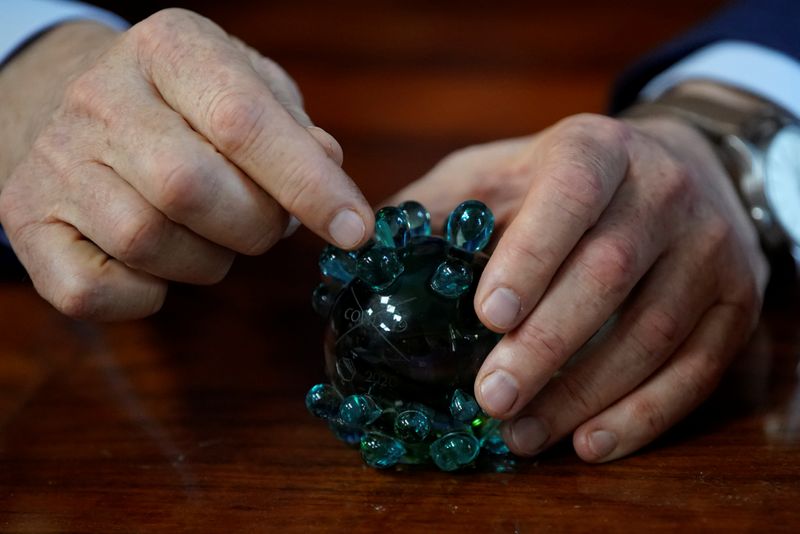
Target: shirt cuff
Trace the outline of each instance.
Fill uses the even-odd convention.
[[[0,19],[0,66],[22,47],[43,32],[59,24],[70,21],[83,20],[88,20],[97,22],[118,30],[124,30],[130,26],[122,17],[96,7],[76,2],[61,0],[24,0],[12,1],[0,0],[0,7],[5,8]]]
[[[702,80],[723,83],[754,94],[781,106],[796,117],[800,117],[800,62],[787,55],[764,46],[742,41],[726,40],[705,47],[687,57],[662,73],[649,82],[640,93],[640,97],[645,100],[653,100],[670,89],[686,81],[693,80]]]

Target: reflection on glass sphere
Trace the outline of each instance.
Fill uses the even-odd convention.
[[[398,464],[432,463],[446,471],[473,465],[481,449],[490,454],[505,454],[496,421],[483,414],[470,394],[478,368],[501,337],[483,326],[474,312],[473,301],[477,283],[489,257],[480,251],[488,243],[493,225],[492,211],[478,201],[469,201],[460,205],[448,221],[448,239],[428,235],[430,226],[427,211],[417,202],[406,202],[398,208],[384,208],[377,213],[377,241],[352,254],[326,247],[319,262],[326,282],[314,291],[314,308],[328,319],[324,345],[326,370],[336,395],[317,384],[307,398],[308,410],[329,422],[339,438],[351,443],[354,436],[361,436],[361,452],[367,464],[383,468]],[[332,400],[341,399],[337,414],[332,414]],[[311,402],[318,398],[320,407]]]

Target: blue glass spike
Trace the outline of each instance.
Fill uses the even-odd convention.
[[[394,250],[390,248],[376,245],[367,249],[360,254],[357,263],[357,275],[375,291],[381,291],[387,288],[401,275],[404,270],[404,266],[400,259]]]
[[[406,201],[397,206],[404,211],[408,220],[411,234],[412,237],[427,236],[431,236],[431,219],[430,214],[426,208],[421,204],[415,201]]]
[[[333,386],[326,384],[317,384],[310,389],[307,394],[305,400],[306,407],[314,416],[329,420],[336,418],[339,412],[342,401],[342,397]]]
[[[324,248],[319,260],[319,267],[322,274],[346,284],[352,280],[356,274],[356,260],[352,254],[336,247],[329,245]]]
[[[457,420],[466,423],[470,422],[474,420],[479,411],[479,406],[475,399],[472,396],[460,389],[456,389],[452,396],[449,408],[452,416]]]
[[[369,395],[357,395],[349,396],[343,400],[338,411],[338,417],[344,425],[351,427],[362,428],[370,424],[379,418],[383,411]]]
[[[395,420],[394,428],[396,436],[408,443],[417,443],[426,439],[431,431],[431,423],[428,417],[422,412],[415,410],[407,410],[398,414]]]
[[[444,471],[453,471],[469,464],[474,461],[480,451],[480,446],[477,439],[473,436],[469,434],[461,432],[457,432],[443,436],[431,444],[429,449],[430,455],[437,467]]]
[[[481,441],[480,441],[482,448],[495,455],[502,455],[509,454],[510,450],[504,441],[498,429],[481,438]]]
[[[405,447],[400,441],[387,435],[375,432],[369,432],[361,439],[360,446],[362,457],[365,463],[374,468],[387,468],[393,466],[399,462],[406,453]]]
[[[323,317],[327,317],[329,314],[335,300],[336,292],[332,290],[330,286],[324,283],[320,283],[314,290],[312,294],[312,307],[317,314]]]
[[[341,422],[338,418],[335,418],[328,423],[331,430],[338,439],[351,446],[359,445],[364,433],[362,429],[347,426]]]
[[[409,221],[406,215],[406,212],[399,208],[390,206],[382,208],[376,213],[375,220],[375,240],[377,244],[386,247],[399,249],[406,246],[411,236]]]
[[[480,201],[474,200],[469,200],[460,204],[450,215],[447,220],[445,230],[445,239],[454,246],[470,252],[476,252],[484,249],[489,242],[494,226],[494,217],[490,209]]]
[[[459,259],[450,258],[439,264],[430,281],[430,288],[442,297],[454,299],[459,297],[469,289],[472,283],[473,275],[470,266],[463,261]]]

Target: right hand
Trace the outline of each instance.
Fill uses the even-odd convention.
[[[374,218],[361,192],[341,169],[342,151],[335,139],[307,119],[296,85],[279,66],[233,38],[210,21],[186,10],[161,11],[121,34],[92,23],[68,24],[39,39],[0,72],[0,96],[19,103],[16,119],[26,125],[10,130],[8,116],[0,116],[0,142],[11,139],[0,158],[0,222],[39,293],[63,313],[80,319],[115,320],[142,317],[158,311],[165,298],[168,280],[201,284],[215,283],[225,276],[236,253],[252,255],[264,253],[286,232],[290,214],[324,239],[342,248],[355,248],[366,240]],[[93,44],[64,64],[64,41]],[[49,83],[47,92],[30,89]],[[53,69],[46,68],[48,55],[52,58]],[[34,95],[47,93],[38,103]]]

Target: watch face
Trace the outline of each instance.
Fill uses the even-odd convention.
[[[795,244],[800,244],[800,128],[796,125],[790,125],[779,131],[770,144],[765,155],[765,192],[771,209],[784,229]]]

